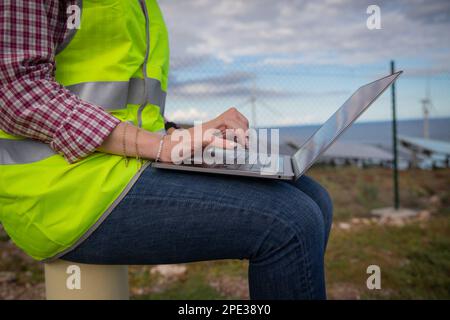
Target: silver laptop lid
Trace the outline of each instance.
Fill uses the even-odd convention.
[[[393,83],[402,72],[400,71],[360,87],[328,120],[310,137],[292,157],[292,161],[295,173],[295,179],[299,178],[315,161],[367,108]]]

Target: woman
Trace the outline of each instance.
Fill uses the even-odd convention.
[[[309,177],[303,177],[294,183],[157,170],[148,166],[149,160],[170,161],[175,142],[170,137],[175,129],[162,117],[167,87],[169,54],[167,31],[157,3],[153,0],[107,0],[101,1],[5,0],[0,3],[0,11],[4,13],[0,23],[2,55],[0,67],[0,220],[13,241],[33,258],[44,261],[59,258],[74,262],[98,264],[164,264],[219,259],[248,259],[250,295],[252,299],[325,299],[324,256],[332,219],[332,204],[326,191]],[[203,125],[203,129],[248,130],[248,120],[235,109],[231,109]],[[228,148],[232,143],[224,138],[213,140]],[[202,137],[195,137],[205,146],[212,142]]]

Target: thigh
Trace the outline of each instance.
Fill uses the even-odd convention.
[[[255,256],[259,246],[270,230],[274,231],[271,236],[276,238],[292,232],[293,227],[301,229],[307,219],[319,219],[309,215],[317,211],[315,202],[292,185],[277,181],[172,171],[151,168],[147,168],[126,196],[92,235],[75,249],[63,257],[63,259],[80,262],[114,264],[159,264],[221,259],[250,259]],[[300,221],[297,225],[291,221]],[[304,215],[299,220],[298,215]]]

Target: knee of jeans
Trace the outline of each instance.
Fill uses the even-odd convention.
[[[307,190],[309,194],[310,192],[310,197],[316,202],[320,209],[324,218],[324,222],[328,227],[331,225],[333,217],[333,204],[332,199],[329,193],[323,186],[313,179],[307,176],[304,176],[301,178],[303,181],[299,183],[307,183]],[[298,187],[302,190],[301,186]]]
[[[295,250],[306,251],[312,248],[322,248],[324,236],[324,221],[320,209],[314,201],[307,197],[303,199],[290,199],[290,201],[281,205],[273,215],[273,219],[271,223],[268,227],[261,231],[261,236],[254,249],[250,258],[254,262],[264,260],[270,257],[279,256]]]
[[[317,182],[318,192],[318,204],[321,210],[324,217],[325,223],[329,226],[331,225],[333,217],[333,204],[332,199],[328,191],[322,186],[318,183]]]
[[[271,221],[270,225],[267,226],[261,230],[260,235],[254,245],[248,257],[249,260],[254,264],[263,264],[274,258],[275,256],[279,256],[288,251],[291,246],[298,244],[297,232],[292,227],[277,219]]]
[[[284,222],[296,230],[299,237],[306,237],[309,239],[313,239],[317,237],[321,237],[323,235],[324,225],[325,221],[321,209],[316,202],[306,195],[304,196],[300,196],[293,199],[286,204],[286,209],[282,213],[282,218]]]

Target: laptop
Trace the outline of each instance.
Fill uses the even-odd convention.
[[[246,160],[243,164],[232,163],[206,164],[184,163],[178,164],[158,162],[153,162],[152,166],[156,168],[175,170],[200,172],[240,176],[287,180],[296,180],[302,176],[315,162],[336,140],[386,89],[398,78],[403,71],[399,71],[367,84],[356,90],[353,94],[297,151],[291,156],[282,155],[275,157],[277,162],[275,166],[258,162],[248,164]],[[249,158],[249,153],[246,151],[245,160]],[[267,160],[267,154],[263,156]]]

